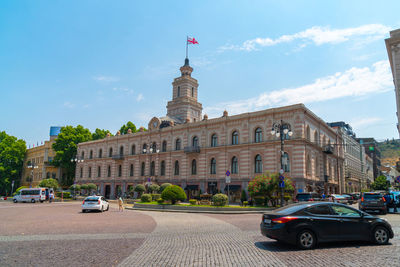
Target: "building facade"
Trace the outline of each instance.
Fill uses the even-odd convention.
[[[342,141],[341,134],[330,127],[322,120],[301,104],[230,116],[225,110],[221,117],[209,119],[207,115],[201,116],[202,106],[197,100],[198,85],[196,80],[191,77],[192,69],[187,58],[181,70],[181,76],[173,81],[173,96],[167,107],[167,115],[161,118],[153,117],[148,124],[148,130],[124,135],[109,136],[104,139],[78,144],[78,158],[84,160],[76,165],[76,183],[95,183],[98,187],[98,191],[108,198],[112,198],[129,190],[138,184],[161,183],[167,182],[179,185],[186,190],[189,198],[205,192],[213,194],[219,191],[226,192],[227,186],[225,180],[227,170],[231,173],[230,193],[232,201],[239,201],[241,190],[247,190],[248,182],[256,176],[266,172],[275,173],[280,170],[281,155],[279,138],[270,134],[273,123],[283,121],[291,125],[292,136],[286,135],[283,155],[285,176],[293,178],[297,192],[316,191],[330,193],[340,193],[343,174],[343,151],[341,147],[335,147],[330,145]]]
[[[61,177],[61,168],[56,167],[51,164],[55,156],[55,152],[52,148],[52,144],[54,143],[56,138],[60,132],[61,127],[52,126],[50,129],[50,140],[44,142],[44,144],[26,150],[26,155],[24,161],[22,174],[21,181],[23,186],[30,186],[34,187],[38,185],[42,179],[53,178],[59,180]]]
[[[377,143],[375,139],[373,138],[356,138],[356,139],[364,148],[365,152],[372,160],[372,162],[373,168],[372,168],[374,180],[381,174],[380,168],[381,164],[381,153]]]
[[[385,41],[388,55],[391,67],[395,89],[395,93],[396,105],[397,109],[396,116],[398,119],[397,128],[399,132],[400,137],[400,29],[398,29],[390,32],[390,38],[386,39]]]

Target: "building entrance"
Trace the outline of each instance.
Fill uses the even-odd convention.
[[[106,185],[105,188],[105,197],[106,199],[110,199],[110,193],[111,189],[110,185]]]

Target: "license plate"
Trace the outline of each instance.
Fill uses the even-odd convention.
[[[371,201],[370,204],[377,204],[379,202],[375,201]]]
[[[269,219],[264,219],[264,223],[269,224],[271,223],[271,220]]]

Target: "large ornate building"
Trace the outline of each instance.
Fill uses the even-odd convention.
[[[155,117],[150,120],[147,130],[123,135],[109,136],[104,139],[78,144],[78,158],[84,160],[76,164],[76,183],[95,183],[98,187],[99,192],[108,198],[112,198],[131,189],[138,184],[168,182],[182,186],[190,197],[203,192],[214,193],[218,191],[226,192],[227,186],[225,180],[227,170],[231,173],[230,193],[233,200],[239,200],[241,191],[247,189],[248,182],[256,176],[266,172],[278,172],[281,167],[281,142],[275,135],[271,135],[272,123],[284,121],[289,124],[293,134],[285,136],[283,157],[285,176],[293,178],[297,192],[314,191],[329,193],[337,193],[341,191],[343,174],[343,151],[341,147],[334,144],[343,142],[340,133],[330,127],[322,120],[301,104],[230,116],[226,111],[217,118],[209,119],[207,115],[202,116],[202,106],[198,101],[198,83],[191,75],[193,70],[187,58],[184,65],[180,69],[182,75],[174,80],[172,99],[167,106],[167,115],[161,118]]]

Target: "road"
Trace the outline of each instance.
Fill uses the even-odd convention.
[[[0,266],[210,266],[374,266],[378,265],[400,266],[400,215],[390,214],[383,216],[389,220],[395,232],[395,238],[391,240],[389,245],[379,246],[363,242],[356,242],[323,244],[313,251],[303,251],[289,245],[282,244],[262,236],[259,230],[261,215],[257,214],[230,215],[224,214],[198,214],[153,212],[126,210],[120,213],[114,204],[107,212],[81,213],[80,203],[11,203],[4,201],[0,203]]]

